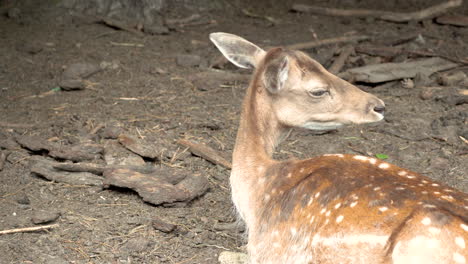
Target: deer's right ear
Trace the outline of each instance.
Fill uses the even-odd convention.
[[[212,33],[209,35],[210,39],[227,59],[238,67],[243,68],[249,69],[256,68],[263,57],[265,56],[266,52],[254,44],[238,36],[232,34],[219,32],[217,33]]]

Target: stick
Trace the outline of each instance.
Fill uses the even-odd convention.
[[[217,164],[229,169],[233,168],[232,167],[231,163],[221,156],[221,154],[215,150],[205,145],[192,142],[187,140],[181,139],[176,142],[184,147],[188,147],[190,152],[195,155],[203,158],[215,164]]]
[[[426,18],[433,17],[438,14],[445,12],[449,9],[460,6],[464,0],[450,0],[443,3],[436,5],[417,11],[406,13],[401,13],[385,11],[362,9],[351,9],[347,10],[343,9],[327,8],[307,5],[297,4],[292,5],[292,11],[311,13],[317,15],[340,16],[369,17],[373,17],[382,20],[394,22],[400,22],[417,21],[422,20]]]
[[[7,156],[5,152],[0,152],[0,171],[2,171],[4,167],[5,161]]]
[[[0,231],[0,235],[15,233],[27,232],[31,232],[45,230],[57,227],[60,225],[58,224],[54,224],[50,225],[47,225],[32,227],[21,228],[5,230]]]
[[[4,127],[19,128],[31,128],[35,126],[35,124],[19,124],[4,122],[0,122],[0,127]]]
[[[339,74],[338,76],[347,80],[351,80],[360,82],[377,83],[406,78],[414,78],[419,73],[423,73],[428,76],[435,72],[442,71],[457,67],[459,65],[444,59],[436,57],[424,59],[415,61],[399,63],[387,63],[370,65],[356,68],[353,68]]]
[[[360,45],[355,48],[356,52],[374,56],[388,57],[392,57],[396,56],[400,54],[406,54],[427,57],[439,57],[457,63],[466,65],[468,64],[468,60],[458,59],[428,51],[406,50],[404,48],[392,47],[371,46],[365,45]]]
[[[316,47],[332,44],[343,43],[359,41],[367,40],[371,38],[370,37],[365,35],[359,35],[357,36],[345,36],[320,40],[301,43],[294,44],[285,46],[285,48],[290,49],[310,49]]]
[[[343,47],[338,58],[336,59],[330,67],[329,70],[332,74],[336,74],[340,72],[344,65],[347,59],[354,51],[354,47],[349,45],[344,47]]]

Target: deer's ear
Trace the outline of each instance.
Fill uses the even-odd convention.
[[[275,94],[282,90],[285,84],[289,77],[290,62],[287,56],[282,57],[278,58],[271,61],[265,66],[265,71],[263,75],[263,81],[266,88],[270,93]]]
[[[262,60],[266,53],[265,51],[254,44],[238,36],[231,34],[219,32],[217,33],[210,33],[210,39],[227,59],[238,67],[243,68],[249,69],[256,68],[261,60]]]

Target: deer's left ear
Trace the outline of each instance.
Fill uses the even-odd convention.
[[[282,89],[283,89],[285,84],[289,77],[290,62],[287,56],[285,56],[273,60],[266,65],[265,66],[265,71],[263,75],[263,81],[266,88],[269,92],[274,94],[278,93]]]
[[[262,60],[266,53],[265,51],[254,44],[238,36],[232,34],[219,32],[210,34],[210,39],[227,59],[238,67],[243,68],[249,69],[256,68],[261,60]]]

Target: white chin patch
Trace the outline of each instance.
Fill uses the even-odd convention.
[[[307,129],[314,130],[334,130],[344,125],[340,123],[330,122],[323,123],[319,122],[306,122],[302,127]]]

